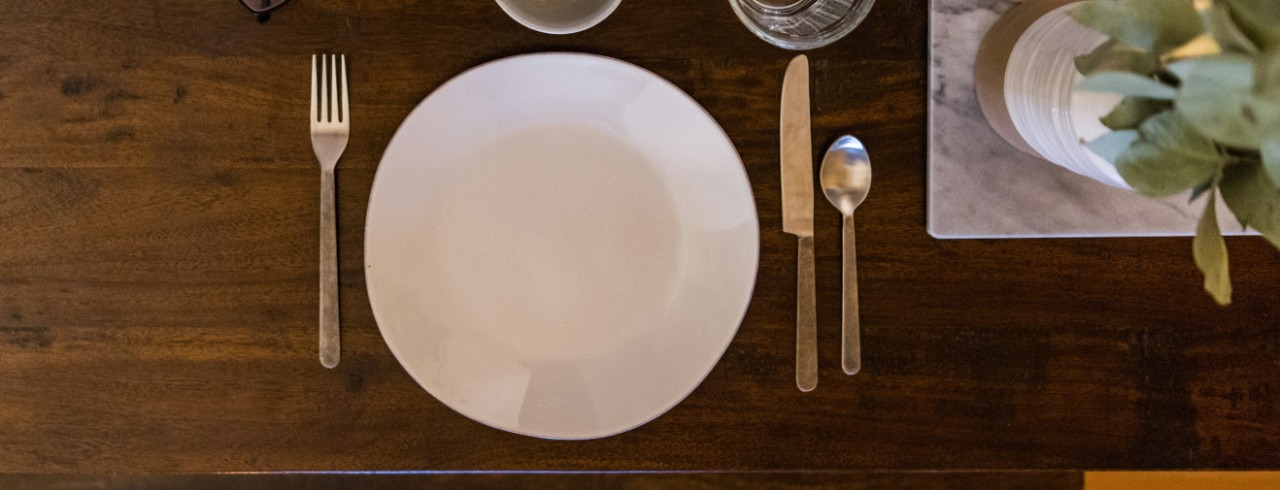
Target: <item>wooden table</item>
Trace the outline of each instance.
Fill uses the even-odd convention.
[[[739,24],[725,1],[629,0],[603,25],[580,35],[553,37],[520,28],[488,0],[296,0],[261,25],[233,0],[168,2],[0,0],[0,473],[185,473],[299,470],[964,470],[1126,468],[1277,468],[1280,457],[1280,253],[1258,238],[1229,238],[1237,304],[1221,310],[1201,290],[1188,239],[937,241],[924,232],[926,0],[881,0],[863,27],[840,43],[812,52],[815,150],[848,131],[866,140],[875,159],[877,184],[858,217],[865,368],[857,377],[842,376],[839,365],[839,216],[819,202],[817,220],[821,382],[815,393],[798,393],[793,380],[794,239],[780,230],[777,124],[781,75],[791,54],[761,42]],[[536,440],[488,429],[445,408],[411,380],[388,352],[371,315],[361,270],[364,211],[380,153],[410,109],[443,82],[477,63],[534,51],[587,51],[631,61],[673,81],[706,107],[737,145],[753,184],[762,226],[760,269],[756,292],[739,335],[705,383],[673,411],[636,430],[604,440],[571,443]],[[343,363],[331,372],[316,359],[318,172],[308,140],[306,113],[310,53],[340,51],[350,56],[354,137],[338,172]]]

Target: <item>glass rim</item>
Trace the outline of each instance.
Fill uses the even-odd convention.
[[[728,0],[732,8],[742,24],[746,26],[751,32],[761,39],[775,46],[794,51],[802,51],[815,49],[827,46],[845,37],[853,31],[864,21],[874,4],[876,0],[868,0],[856,7],[847,15],[837,22],[836,27],[830,31],[825,30],[807,38],[794,38],[778,36],[757,24],[747,13],[741,3],[745,0]]]

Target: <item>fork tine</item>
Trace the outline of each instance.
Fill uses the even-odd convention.
[[[316,54],[312,56],[312,67],[310,83],[311,87],[310,94],[310,121],[313,126],[317,123],[318,119],[317,77],[317,66],[318,62]]]
[[[325,123],[329,122],[330,107],[329,100],[329,90],[327,82],[327,74],[329,69],[327,59],[327,55],[321,55],[321,71],[319,79],[320,81],[320,90],[319,94],[320,100],[320,122]]]
[[[338,55],[329,55],[329,123],[338,124]]]
[[[340,122],[349,124],[349,91],[347,73],[347,68],[345,62],[345,53],[341,57],[341,105]]]

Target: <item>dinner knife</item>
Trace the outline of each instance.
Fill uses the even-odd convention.
[[[810,116],[809,65],[806,55],[799,55],[792,60],[787,69],[782,88],[780,146],[783,231],[798,236],[797,313],[796,333],[797,337],[796,378],[798,389],[806,392],[815,389],[818,380],[816,310],[815,260],[813,242],[814,187]]]

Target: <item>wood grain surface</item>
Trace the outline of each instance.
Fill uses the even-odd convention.
[[[858,216],[864,370],[847,378],[839,368],[840,216],[829,206],[817,206],[818,312],[822,379],[816,392],[801,394],[794,386],[795,239],[781,232],[777,127],[782,73],[791,55],[748,34],[723,0],[626,0],[611,19],[583,34],[557,38],[528,31],[505,17],[494,2],[474,0],[295,0],[260,25],[233,0],[171,2],[0,0],[0,473],[112,473],[322,470],[600,470],[1085,469],[1280,468],[1280,253],[1259,238],[1229,238],[1237,303],[1220,309],[1201,291],[1189,238],[938,242],[924,230],[926,0],[881,0],[860,29],[831,47],[812,52],[815,150],[847,131],[860,136],[874,157],[876,184]],[[381,151],[409,110],[441,83],[474,65],[516,53],[581,50],[631,61],[673,81],[706,107],[736,143],[754,187],[762,227],[759,283],[740,333],[704,384],[673,411],[634,431],[603,440],[571,443],[536,440],[488,429],[451,411],[416,385],[391,356],[374,323],[361,274],[364,210]],[[307,132],[308,69],[314,52],[343,52],[350,59],[353,135],[337,177],[344,362],[331,372],[316,361],[318,175]]]
[[[952,473],[857,473],[705,474],[549,474],[527,475],[488,474],[442,475],[374,475],[294,474],[114,476],[52,475],[0,475],[0,487],[10,490],[171,490],[220,490],[230,488],[238,490],[444,490],[490,488],[506,490],[571,490],[586,489],[657,490],[676,489],[699,490],[768,488],[774,490],[973,490],[1082,490],[1082,475],[1078,472],[1051,471],[1045,472]]]

